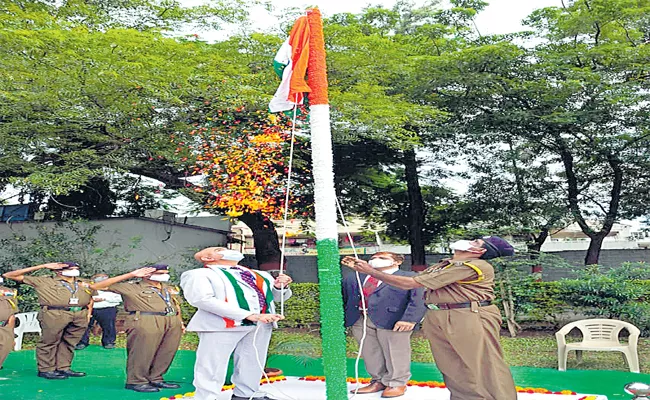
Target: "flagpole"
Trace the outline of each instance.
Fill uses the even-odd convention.
[[[328,88],[323,27],[320,11],[316,8],[307,11],[310,33],[309,42],[310,54],[308,64],[308,84],[311,89],[309,96],[312,156],[312,166],[314,181],[314,190],[320,298],[321,330],[324,371],[326,378],[326,391],[328,400],[336,400],[347,399],[347,366],[343,308],[336,208],[336,197],[334,185],[332,141],[330,122],[330,110],[328,102]]]

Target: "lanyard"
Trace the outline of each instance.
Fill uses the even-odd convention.
[[[151,286],[151,289],[155,291],[155,292],[166,303],[167,307],[172,308],[171,296],[168,290],[167,290],[163,288],[162,291],[155,287]]]
[[[75,296],[78,290],[79,286],[78,282],[76,279],[74,282],[74,291],[72,288],[70,284],[66,281],[61,281],[61,282],[70,292],[73,298]]]

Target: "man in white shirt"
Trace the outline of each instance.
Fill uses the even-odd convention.
[[[251,270],[237,264],[244,257],[240,252],[220,247],[211,247],[196,253],[194,258],[205,267],[184,272],[180,278],[183,294],[189,303],[198,309],[188,325],[186,330],[197,332],[199,337],[194,374],[195,400],[215,400],[219,398],[226,376],[229,359],[233,356],[234,368],[231,380],[235,387],[232,400],[247,400],[251,397],[257,400],[266,400],[271,398],[258,393],[262,371],[260,364],[264,365],[273,326],[284,317],[275,313],[274,301],[285,300],[291,296],[291,290],[286,286],[292,281],[289,276],[282,274],[275,279],[266,271]]]
[[[115,322],[116,324],[117,307],[122,301],[121,295],[115,293],[98,290],[98,296],[93,297],[95,304],[90,322],[81,340],[75,347],[76,350],[82,350],[89,345],[90,332],[96,320],[102,329],[102,346],[107,349],[111,349],[115,348],[116,332]],[[108,274],[102,273],[97,273],[92,278],[93,283],[100,282],[109,278]]]

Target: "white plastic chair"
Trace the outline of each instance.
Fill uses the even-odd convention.
[[[640,373],[637,349],[638,339],[640,335],[640,330],[632,324],[618,320],[606,319],[588,319],[574,322],[566,325],[559,331],[555,334],[558,347],[558,371],[566,371],[567,357],[568,351],[575,350],[578,362],[582,362],[582,353],[584,350],[591,351],[613,351],[623,353],[631,372]],[[565,336],[574,328],[578,328],[582,332],[583,338],[582,342],[572,343],[567,344]],[[622,329],[627,329],[629,333],[628,344],[619,342],[619,334]]]
[[[24,333],[35,332],[41,333],[41,328],[39,323],[37,319],[37,312],[30,312],[26,313],[19,313],[15,315],[17,320],[17,325],[14,329],[14,333],[16,336],[15,340],[14,351],[19,351],[22,347],[22,342]]]

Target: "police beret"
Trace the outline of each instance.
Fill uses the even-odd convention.
[[[484,247],[487,251],[479,258],[487,260],[500,257],[507,256],[511,256],[515,253],[513,246],[509,244],[506,240],[497,236],[490,236],[481,238],[484,242]]]
[[[157,264],[153,265],[147,265],[142,267],[145,268],[153,268],[157,270],[169,270],[169,269],[168,265],[160,264]]]

